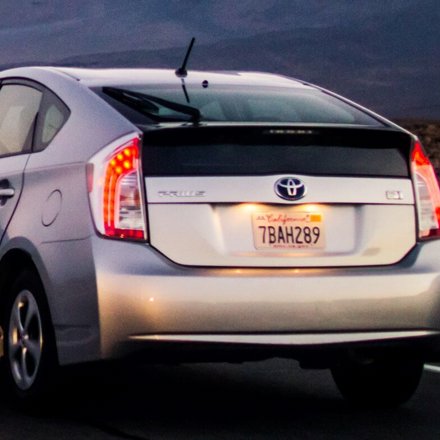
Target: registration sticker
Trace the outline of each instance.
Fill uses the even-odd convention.
[[[325,244],[325,236],[324,219],[322,213],[296,212],[289,213],[278,211],[270,211],[272,212],[254,213],[252,218],[254,245],[256,249],[317,249],[324,248]]]

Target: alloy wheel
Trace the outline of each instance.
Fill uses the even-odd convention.
[[[22,390],[28,390],[33,384],[38,372],[42,354],[43,342],[43,333],[40,312],[38,304],[35,298],[31,292],[27,290],[23,290],[17,296],[12,306],[10,313],[8,340],[8,355],[12,376],[18,388]]]

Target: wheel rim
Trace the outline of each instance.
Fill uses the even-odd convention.
[[[8,354],[12,376],[16,384],[20,389],[25,390],[29,389],[34,382],[37,374],[42,354],[43,341],[43,337],[40,313],[38,305],[32,293],[27,290],[23,290],[18,295],[11,309],[9,325],[8,350]]]

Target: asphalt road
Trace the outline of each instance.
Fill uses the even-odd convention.
[[[78,371],[56,400],[49,414],[36,416],[21,413],[12,409],[4,402],[0,402],[0,440],[129,439],[135,440],[156,439],[271,439],[437,439],[440,434],[440,373],[425,371],[419,390],[409,403],[395,410],[365,410],[352,407],[340,397],[327,371],[303,371],[295,361],[272,360],[263,362],[236,365],[218,364],[175,366],[150,366],[127,369],[113,368],[87,370],[87,375]]]

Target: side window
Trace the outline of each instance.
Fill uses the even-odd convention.
[[[25,85],[11,84],[6,84],[1,87],[0,92],[0,156],[16,154],[30,150],[32,145],[32,140],[35,122],[42,97],[42,92],[34,88]]]
[[[43,100],[39,114],[35,134],[34,147],[34,151],[41,151],[49,144],[62,127],[68,118],[70,113],[69,109],[67,107],[58,97],[48,90],[45,90]]]

